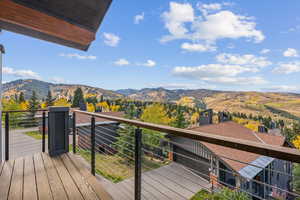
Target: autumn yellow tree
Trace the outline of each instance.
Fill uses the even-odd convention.
[[[63,106],[70,107],[71,106],[71,102],[70,104],[66,98],[60,98],[54,101],[54,106]]]
[[[171,123],[171,119],[168,116],[166,111],[162,105],[160,104],[153,104],[149,106],[143,111],[143,112],[141,116],[141,120],[147,122],[164,125],[168,125]]]
[[[298,149],[300,149],[300,136],[297,136],[293,141],[294,146]]]
[[[90,112],[95,112],[95,106],[91,103],[87,103],[87,111]]]
[[[110,110],[110,108],[107,102],[105,101],[101,102],[98,102],[100,103],[96,104],[97,107],[101,107],[103,112],[109,112]]]
[[[119,105],[111,105],[110,107],[110,111],[115,112],[119,111],[120,107]]]
[[[166,125],[170,125],[171,121],[172,122],[171,118],[169,118],[166,111],[163,106],[164,105],[158,104],[153,104],[151,105],[146,107],[141,116],[141,120],[145,122],[148,122],[156,124]],[[148,148],[151,148],[151,146],[158,146],[160,143],[160,138],[164,138],[165,133],[164,135],[163,133],[147,129],[143,129],[144,135],[143,140],[145,144],[149,144],[150,147]]]

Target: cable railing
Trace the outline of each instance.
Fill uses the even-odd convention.
[[[40,152],[46,152],[46,145],[47,131],[46,133],[47,109],[38,109],[36,110],[16,110],[2,111],[2,122],[4,126],[5,142],[5,161],[34,154]]]
[[[232,199],[240,197],[244,199],[298,199],[300,195],[293,187],[292,181],[297,177],[292,172],[295,165],[300,162],[300,154],[298,150],[290,148],[258,143],[250,141],[176,128],[105,115],[100,113],[92,113],[75,110],[73,114],[73,143],[72,148],[73,152],[81,156],[89,165],[91,173],[103,180],[106,187],[115,199],[196,199],[201,199],[201,195],[206,195],[206,200],[208,195],[221,195],[223,199]],[[228,148],[259,155],[266,159],[266,166],[258,162],[249,162],[237,159],[235,155],[229,156],[215,153],[202,144],[204,142]],[[175,137],[184,138],[200,145],[201,153],[191,151],[191,145],[172,140]],[[76,125],[76,113],[90,115],[90,122],[83,125]],[[243,170],[247,168],[252,175],[246,175],[230,165],[241,165]],[[99,118],[118,123],[96,123]]]

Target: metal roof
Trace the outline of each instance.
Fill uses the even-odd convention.
[[[252,179],[265,168],[275,159],[270,157],[264,156],[260,156],[260,157],[250,163],[250,165],[248,165],[240,170],[239,169],[239,174],[244,177],[248,179]]]

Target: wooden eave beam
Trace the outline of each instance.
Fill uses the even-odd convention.
[[[40,33],[66,41],[84,46],[89,46],[92,41],[95,40],[95,33],[85,29],[69,23],[65,21],[33,9],[16,3],[10,0],[0,0],[0,23],[7,23],[11,25],[18,26],[23,29],[31,30],[34,32]]]

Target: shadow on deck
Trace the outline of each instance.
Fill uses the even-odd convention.
[[[66,154],[53,158],[45,153],[38,153],[38,154],[1,163],[0,170],[0,199],[25,200],[46,200],[50,199],[59,200],[72,199],[77,200],[99,200],[97,199],[105,200],[109,200],[113,198],[104,190],[102,185],[98,181],[88,170],[80,160],[70,154]]]

